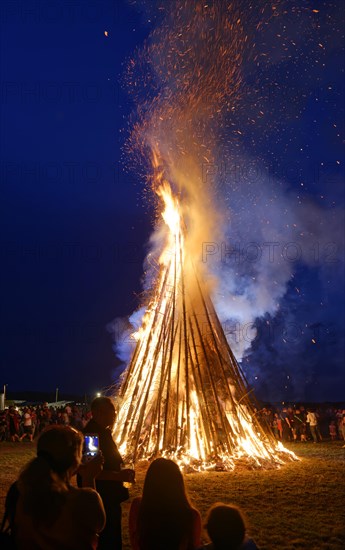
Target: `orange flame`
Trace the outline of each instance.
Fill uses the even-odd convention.
[[[181,208],[178,199],[173,194],[169,184],[160,172],[156,192],[164,206],[161,216],[166,227],[165,246],[159,258],[160,271],[156,284],[155,293],[144,315],[141,328],[133,335],[137,341],[137,347],[121,391],[121,399],[115,433],[121,454],[137,458],[150,458],[158,453],[175,459],[182,466],[206,469],[215,466],[219,461],[228,469],[233,469],[236,460],[247,458],[256,466],[281,464],[288,458],[296,458],[294,454],[267,436],[264,432],[260,433],[249,409],[237,396],[233,387],[228,387],[228,396],[217,396],[217,404],[224,419],[223,426],[231,435],[234,453],[222,452],[210,438],[203,420],[204,410],[203,394],[197,386],[197,377],[188,374],[179,367],[182,342],[166,347],[165,342],[176,336],[175,319],[184,315],[184,267],[191,260],[185,255]],[[166,438],[167,425],[171,420],[171,416],[165,416],[168,399],[174,402],[170,412],[176,419],[176,433],[172,439]],[[190,361],[198,362],[196,349],[191,354]]]

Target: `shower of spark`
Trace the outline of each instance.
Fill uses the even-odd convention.
[[[115,428],[115,436],[121,453],[133,462],[158,456],[169,456],[187,468],[204,469],[215,467],[230,469],[240,460],[257,467],[278,465],[295,456],[277,442],[267,426],[262,423],[257,413],[258,407],[227,341],[210,296],[217,282],[199,261],[203,242],[217,238],[221,219],[212,194],[203,181],[202,162],[211,162],[214,153],[220,112],[234,108],[241,81],[240,68],[246,37],[236,1],[226,6],[221,3],[182,2],[176,1],[173,12],[167,13],[164,23],[152,33],[151,42],[138,62],[142,72],[144,62],[149,82],[145,84],[148,99],[138,107],[138,117],[129,143],[135,155],[152,159],[153,177],[149,178],[158,204],[159,232],[164,241],[160,251],[152,294],[140,327],[135,333],[136,346],[129,365],[124,374],[118,396],[119,410]],[[133,75],[132,67],[129,77],[132,88],[137,89]],[[154,92],[152,99],[147,89]]]

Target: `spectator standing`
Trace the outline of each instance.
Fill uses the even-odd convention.
[[[291,424],[288,411],[286,407],[284,407],[281,413],[282,425],[282,439],[285,441],[290,441],[292,436],[291,425]]]
[[[182,474],[177,464],[171,460],[159,458],[152,462],[149,467],[145,478],[142,497],[138,497],[132,501],[129,517],[129,531],[132,550],[192,550],[200,547],[201,527],[201,520],[199,512],[191,506],[185,488]]]
[[[94,399],[91,405],[92,418],[87,424],[84,429],[84,433],[93,433],[98,434],[100,449],[104,457],[104,463],[103,470],[96,480],[96,488],[102,499],[106,515],[106,524],[104,529],[100,536],[99,545],[99,550],[122,550],[121,520],[121,503],[129,498],[128,490],[124,487],[122,482],[132,482],[134,479],[134,470],[126,469],[120,470],[123,463],[122,458],[117,448],[112,436],[112,431],[114,424],[116,415],[114,405],[111,399],[107,397],[99,397]]]
[[[34,439],[37,433],[37,414],[35,408],[32,408],[31,411],[32,432],[32,434]]]
[[[39,432],[43,431],[46,427],[50,425],[51,417],[51,412],[49,409],[48,404],[46,401],[41,408],[39,414]]]
[[[329,428],[329,433],[332,441],[335,441],[337,438],[337,430],[336,423],[333,419],[330,423]]]
[[[20,418],[18,413],[12,405],[9,409],[8,415],[9,423],[9,432],[10,438],[12,442],[19,442],[19,422]]]
[[[5,411],[0,411],[0,442],[5,441],[6,441],[7,435],[7,422],[6,415]]]
[[[273,421],[272,422],[272,426],[274,434],[276,438],[277,439],[281,439],[280,434],[278,428],[278,414],[276,413],[274,413]],[[281,421],[280,422],[281,424]]]
[[[304,415],[299,408],[296,408],[294,414],[294,420],[293,433],[294,441],[300,440],[301,441],[306,441],[306,428]]]
[[[70,416],[66,410],[67,409],[65,409],[62,414],[62,421],[64,425],[68,426],[70,423]]]
[[[318,422],[317,418],[316,413],[310,410],[309,410],[307,414],[306,422],[309,423],[310,430],[313,440],[314,443],[316,443],[322,440],[322,439],[318,426]]]
[[[338,428],[338,432],[342,438],[342,423],[343,411],[340,409],[338,409],[335,414],[335,416]]]
[[[342,413],[342,417],[340,425],[340,433],[345,443],[345,410],[343,410]],[[343,446],[344,448],[345,446],[345,445]]]
[[[283,438],[283,432],[282,419],[279,414],[280,413],[275,413],[275,416],[277,424],[277,428],[279,436],[279,439],[282,440]]]
[[[32,418],[31,411],[29,408],[25,408],[24,411],[22,419],[23,423],[23,433],[21,437],[20,436],[20,441],[24,440],[23,439],[28,437],[30,442],[34,441],[33,440],[33,433]]]
[[[70,425],[79,430],[82,430],[84,426],[83,427],[82,418],[82,414],[80,408],[76,406],[73,406],[72,411],[72,413],[70,417]]]
[[[39,549],[66,549],[81,550],[97,548],[97,534],[102,530],[105,520],[105,515],[101,499],[93,488],[94,478],[102,469],[102,456],[81,468],[84,489],[78,489],[71,486],[69,482],[81,463],[83,438],[82,434],[70,428],[62,426],[51,426],[41,433],[37,445],[37,457],[30,462],[19,477],[16,483],[18,494],[14,509],[14,515],[12,529],[18,550]]]

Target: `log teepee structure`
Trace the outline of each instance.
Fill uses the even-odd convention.
[[[167,228],[167,244],[160,258],[157,278],[153,294],[143,319],[141,327],[134,336],[137,342],[130,364],[124,374],[118,395],[119,409],[114,435],[121,453],[133,462],[158,456],[165,456],[175,459],[182,465],[196,469],[215,467],[232,469],[238,460],[249,462],[252,466],[271,466],[279,464],[292,455],[277,442],[267,426],[262,423],[257,414],[257,405],[240,368],[228,343],[210,297],[208,288],[203,282],[190,256],[185,251],[185,233],[178,202],[172,194],[169,184],[164,180],[157,192],[166,204],[162,215]]]

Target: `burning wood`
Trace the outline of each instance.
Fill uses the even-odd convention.
[[[214,282],[206,267],[195,261],[204,241],[217,240],[221,233],[220,213],[213,203],[212,185],[205,176],[204,166],[207,162],[206,176],[219,157],[218,145],[224,130],[221,113],[233,113],[239,103],[242,83],[242,63],[247,46],[245,15],[241,2],[190,2],[178,1],[165,3],[163,22],[152,33],[141,53],[128,66],[127,81],[137,108],[127,150],[140,171],[151,174],[153,157],[154,175],[151,186],[161,202],[161,218],[165,228],[165,245],[159,257],[154,290],[139,330],[134,334],[137,344],[119,391],[119,411],[115,433],[120,452],[132,462],[164,455],[195,469],[216,467],[232,469],[237,461],[246,461],[256,467],[278,465],[294,455],[278,444],[270,430],[255,413],[257,405],[227,340],[211,299]],[[234,127],[236,134],[242,135],[242,131]]]
[[[161,455],[175,459],[181,464],[197,469],[214,467],[232,469],[237,461],[245,459],[254,466],[267,466],[278,465],[294,455],[277,443],[269,428],[263,424],[255,413],[255,402],[244,376],[230,348],[206,287],[191,256],[187,254],[185,244],[186,238],[180,205],[169,184],[160,172],[155,190],[165,206],[162,215],[166,228],[166,244],[159,260],[159,269],[153,296],[147,308],[141,327],[135,334],[137,343],[132,359],[124,376],[119,395],[121,404],[115,430],[120,452],[133,462],[143,459],[150,459]]]

